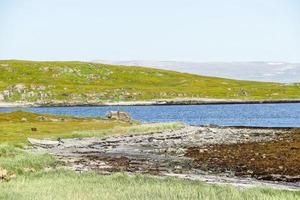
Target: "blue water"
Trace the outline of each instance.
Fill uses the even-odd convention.
[[[24,110],[40,113],[45,113],[69,115],[80,116],[105,116],[106,111],[115,110],[121,110],[129,112],[134,119],[146,122],[157,122],[180,121],[193,125],[203,125],[210,124],[225,125],[250,126],[273,127],[300,127],[300,103],[287,103],[285,104],[245,104],[199,105],[153,106],[121,106],[99,107],[58,107],[36,108],[22,108]],[[0,112],[20,110],[20,108],[0,108]]]

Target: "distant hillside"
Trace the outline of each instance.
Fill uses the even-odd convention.
[[[211,98],[234,99],[300,99],[300,84],[291,84],[269,83],[245,81],[225,79],[221,78],[209,77],[163,70],[139,67],[113,66],[113,65],[78,62],[45,62],[23,61],[14,60],[8,61],[2,60],[0,63],[0,101],[5,102],[27,101],[25,102],[48,101],[56,100],[59,101],[127,101],[182,98]]]
[[[269,82],[274,82],[291,83],[296,82],[300,83],[300,63],[274,62],[207,62],[203,63],[191,62],[165,61],[145,61],[141,60],[125,61],[118,61],[98,60],[94,62],[109,64],[121,65],[130,66],[138,66],[153,67],[161,69],[172,70],[203,75],[235,79],[244,80],[262,81]]]

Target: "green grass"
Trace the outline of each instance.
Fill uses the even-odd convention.
[[[117,199],[128,200],[153,200],[163,200],[167,199],[174,200],[190,199],[217,200],[242,200],[246,199],[269,200],[296,200],[300,198],[300,193],[277,190],[254,188],[245,190],[227,186],[214,186],[205,184],[198,181],[179,180],[172,178],[162,179],[139,175],[130,177],[123,174],[116,174],[107,176],[103,176],[92,173],[86,173],[78,174],[68,171],[55,171],[53,172],[31,174],[19,177],[8,182],[1,183],[0,192],[0,199],[11,200],[31,200],[35,199],[40,200],[47,200],[51,199],[60,200],[87,200],[106,199],[113,200]]]
[[[47,154],[36,154],[25,152],[24,150],[8,145],[1,144],[0,147],[0,171],[4,169],[8,171],[9,177],[7,181],[0,181],[0,199],[7,200],[33,200],[31,199],[44,200],[52,199],[59,200],[69,200],[118,199],[126,200],[159,199],[172,199],[176,200],[187,199],[228,200],[242,200],[246,199],[251,200],[279,200],[283,199],[288,200],[296,200],[300,198],[300,192],[296,192],[264,188],[259,188],[243,189],[230,186],[219,186],[209,185],[198,181],[194,181],[172,178],[160,178],[143,175],[137,175],[129,176],[125,174],[101,175],[92,172],[76,173],[70,170],[58,169],[54,168],[59,164],[53,157]]]
[[[0,180],[0,199],[7,200],[46,200],[50,199],[61,200],[67,200],[120,199],[124,200],[161,199],[179,199],[236,200],[248,199],[267,200],[295,200],[300,198],[300,192],[295,192],[263,188],[242,189],[230,186],[215,186],[206,184],[199,181],[191,181],[172,178],[160,178],[143,175],[137,175],[129,176],[125,174],[115,174],[107,176],[97,174],[93,172],[76,173],[69,170],[63,170],[61,164],[52,156],[48,154],[30,153],[15,146],[23,146],[26,142],[27,137],[49,138],[58,137],[101,137],[114,134],[142,134],[157,131],[174,130],[182,128],[185,125],[180,123],[144,124],[140,125],[101,119],[68,117],[68,116],[38,114],[26,112],[19,111],[8,113],[0,113],[0,172],[7,171],[7,180]],[[39,131],[33,132],[29,129],[33,126]],[[55,121],[63,118],[63,121]],[[41,122],[41,116],[44,118]]]
[[[77,138],[90,137],[101,137],[109,135],[115,135],[136,134],[144,134],[156,132],[160,132],[173,130],[177,130],[182,128],[186,125],[180,122],[170,122],[168,123],[160,123],[144,124],[129,126],[123,127],[125,126],[117,126],[113,128],[104,130],[92,131],[74,131],[71,137]]]
[[[20,111],[13,112],[6,112],[0,113],[0,143],[6,143],[16,145],[21,145],[26,144],[28,137],[35,138],[48,138],[53,139],[60,138],[72,138],[95,137],[101,137],[110,135],[125,134],[143,134],[153,132],[159,132],[169,130],[175,130],[185,127],[183,123],[176,122],[164,123],[140,124],[137,122],[129,123],[112,120],[97,118],[85,118],[57,115],[42,114]],[[31,128],[36,128],[38,131],[32,131]]]
[[[34,102],[39,101],[50,101],[54,100],[65,101],[123,101],[146,100],[163,99],[186,98],[210,98],[255,100],[270,99],[295,99],[300,98],[300,84],[286,84],[248,81],[234,80],[196,75],[171,71],[139,67],[114,66],[112,65],[78,62],[42,62],[11,60],[0,60],[0,92],[5,93],[10,92],[3,101],[9,102],[22,101]],[[26,87],[18,91],[15,87],[16,84],[22,84]]]
[[[7,143],[15,145],[21,145],[26,143],[28,137],[37,138],[61,138],[72,137],[74,131],[98,131],[98,132],[112,129],[114,127],[130,126],[134,124],[98,118],[84,118],[65,116],[59,115],[39,114],[21,111],[17,111],[15,112],[6,112],[0,113],[0,143]],[[36,128],[38,131],[32,131],[31,128]]]
[[[37,154],[29,153],[19,148],[17,148],[11,145],[5,144],[0,144],[0,172],[2,168],[3,169],[7,170],[9,175],[20,175],[25,174],[31,172],[39,171],[44,169],[47,167],[54,167],[57,161],[56,162],[55,158],[48,154]],[[1,188],[1,184],[0,182],[0,186]]]
[[[62,115],[45,114],[41,114],[19,110],[18,111],[10,112],[0,112],[0,122],[39,122],[43,121],[44,122],[63,121],[73,121],[77,122],[84,121],[105,120],[109,121],[106,119],[108,118],[94,117],[78,117]]]

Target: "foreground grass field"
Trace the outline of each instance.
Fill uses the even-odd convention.
[[[226,186],[215,186],[204,184],[198,181],[192,181],[173,179],[166,179],[154,178],[147,176],[138,175],[129,177],[128,175],[120,174],[105,176],[98,175],[94,173],[85,173],[79,174],[69,171],[53,171],[48,173],[43,172],[33,173],[18,177],[8,182],[0,183],[0,199],[11,200],[31,200],[35,199],[40,200],[47,200],[51,199],[60,200],[86,200],[107,199],[112,200],[116,199],[129,200],[148,200],[159,199],[163,200],[167,199],[174,200],[190,199],[213,200],[242,200],[246,199],[269,200],[298,200],[300,197],[300,192],[291,192],[278,190],[262,189],[255,188],[251,189],[242,189]]]
[[[98,118],[94,119],[90,118],[78,118],[65,116],[38,114],[18,111],[10,113],[0,113],[0,199],[7,200],[46,200],[50,199],[63,200],[123,199],[121,200],[144,199],[187,199],[236,200],[249,199],[278,200],[285,199],[298,200],[300,197],[300,192],[296,192],[261,188],[244,189],[226,186],[218,186],[208,185],[198,181],[191,181],[172,178],[164,179],[141,175],[137,175],[129,176],[125,174],[101,175],[90,172],[78,173],[65,169],[53,156],[46,154],[29,153],[21,148],[15,147],[26,145],[26,137],[33,137],[45,138],[54,137],[101,137],[105,135],[118,134],[139,134],[148,133],[154,131],[175,130],[184,126],[183,124],[177,123],[153,124],[147,125],[121,123]],[[30,130],[33,125],[38,129],[33,132]]]
[[[163,70],[139,67],[130,67],[91,63],[79,62],[42,62],[9,60],[0,60],[0,101],[9,102],[21,101],[32,102],[43,101],[41,102],[54,101],[75,101],[79,102],[94,101],[127,101],[182,98],[208,98],[231,99],[259,100],[274,99],[295,99],[300,98],[300,84],[284,84],[234,80],[219,78],[202,76]]]
[[[17,148],[11,145],[4,144],[0,144],[0,185],[1,183],[1,179],[9,179],[16,176],[27,174],[31,172],[35,172],[44,170],[45,168],[54,167],[56,166],[57,162],[54,157],[51,156],[47,154],[34,154],[26,152],[23,150],[19,148]]]

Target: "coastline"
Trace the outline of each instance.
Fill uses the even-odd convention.
[[[194,98],[189,99],[160,99],[156,100],[138,101],[121,101],[117,102],[105,101],[61,101],[39,102],[0,102],[0,108],[29,107],[62,107],[83,106],[149,106],[172,105],[202,105],[225,104],[259,104],[282,103],[300,103],[300,99],[289,99],[267,100],[249,100],[227,99],[218,99]]]
[[[91,171],[96,170],[101,173],[108,174],[113,172],[140,173],[151,174],[155,169],[155,174],[164,177],[179,177],[194,180],[201,180],[213,184],[229,184],[234,186],[243,187],[266,186],[279,189],[300,190],[299,173],[299,166],[298,157],[300,149],[295,149],[291,152],[291,147],[298,146],[300,138],[296,134],[300,129],[274,128],[231,127],[217,126],[191,126],[187,125],[176,130],[152,131],[141,134],[130,134],[108,135],[102,138],[82,138],[79,140],[75,138],[66,138],[59,141],[55,140],[27,138],[30,144],[33,145],[35,153],[49,153],[58,157],[59,161],[63,162],[73,170],[78,171]],[[204,165],[201,163],[206,163],[210,166]],[[278,169],[273,166],[281,166]],[[281,157],[282,154],[287,156]]]

